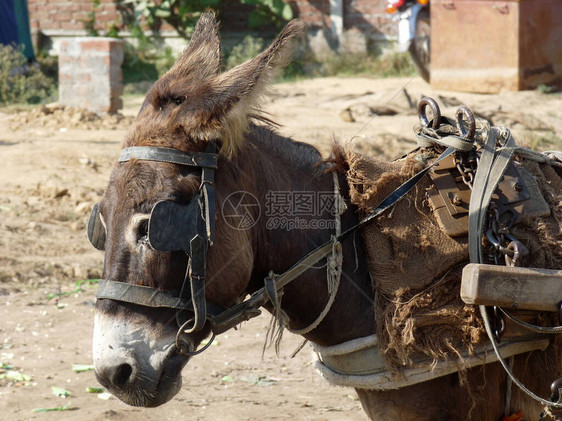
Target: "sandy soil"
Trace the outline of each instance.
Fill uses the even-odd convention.
[[[312,369],[308,345],[294,360],[288,357],[300,342],[300,338],[286,333],[280,358],[271,349],[261,355],[269,317],[264,315],[218,338],[218,342],[203,354],[194,358],[184,371],[184,388],[172,402],[155,409],[131,408],[110,396],[87,393],[86,387],[98,387],[92,371],[74,373],[72,364],[92,364],[91,339],[95,286],[85,284],[78,288],[76,282],[100,277],[103,256],[88,244],[84,227],[92,205],[99,199],[127,128],[142,102],[142,97],[128,97],[122,116],[99,118],[83,111],[49,107],[13,114],[0,114],[0,373],[0,418],[8,420],[44,419],[119,420],[155,419],[228,420],[298,419],[307,420],[363,420],[364,416],[352,390],[328,386]],[[435,97],[450,117],[461,102],[479,114],[509,127],[519,141],[543,149],[562,149],[562,94],[541,94],[537,91],[486,95],[435,92],[419,78],[374,80],[330,78],[275,85],[266,108],[282,126],[280,131],[299,140],[312,142],[324,152],[328,151],[332,138],[354,143],[355,147],[369,154],[392,159],[416,146],[412,128],[418,121],[413,105],[423,94]],[[53,395],[52,387],[70,390],[71,396],[64,398]],[[34,409],[66,406],[66,411],[35,413]]]

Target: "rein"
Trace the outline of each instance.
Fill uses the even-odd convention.
[[[168,308],[176,310],[176,319],[179,327],[176,344],[181,353],[192,354],[202,352],[201,350],[195,352],[187,351],[181,337],[186,334],[201,330],[208,321],[213,335],[217,335],[261,314],[260,308],[270,300],[275,306],[280,290],[322,259],[333,253],[334,245],[344,240],[358,228],[380,215],[406,195],[429,170],[434,165],[454,152],[454,148],[448,148],[431,164],[416,174],[396,189],[383,200],[372,213],[342,233],[337,233],[328,241],[307,254],[282,274],[270,274],[264,281],[264,286],[252,294],[247,300],[226,309],[205,300],[206,253],[214,240],[215,212],[214,170],[218,168],[216,150],[212,143],[206,152],[191,154],[168,148],[144,146],[123,149],[118,162],[125,162],[135,159],[170,163],[202,168],[202,177],[199,195],[188,205],[189,211],[184,210],[182,205],[167,201],[157,202],[150,216],[148,241],[152,248],[159,251],[183,250],[188,257],[188,266],[182,287],[179,294],[150,287],[105,279],[100,280],[96,298],[107,299],[155,308]],[[103,250],[105,239],[104,227],[96,204],[88,224],[88,233],[90,240],[95,247]],[[186,224],[195,224],[195,228],[184,233],[177,220],[182,216]],[[313,325],[327,314],[325,310]],[[187,311],[193,317],[184,317]],[[192,205],[197,198],[197,206]]]

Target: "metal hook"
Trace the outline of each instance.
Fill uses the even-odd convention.
[[[507,247],[508,251],[514,252],[512,257],[508,252],[505,255],[506,266],[516,267],[520,263],[520,259],[528,254],[528,250],[519,240],[514,240],[509,243]],[[507,236],[510,237],[512,236]]]
[[[493,324],[494,322],[493,332],[497,343],[500,343],[502,334],[504,333],[506,327],[506,323],[505,319],[502,314],[498,311],[498,307],[494,305],[493,310]]]
[[[551,398],[552,402],[557,403],[561,403],[562,401],[562,378],[560,378],[556,380],[551,384]]]
[[[467,106],[461,105],[456,112],[456,117],[457,127],[463,139],[472,141],[474,137],[476,130],[476,126],[474,114],[472,112]],[[464,120],[465,125],[463,125],[463,116]]]
[[[440,124],[441,116],[440,108],[439,107],[435,100],[429,97],[423,97],[418,104],[418,115],[421,122],[425,127],[429,127],[430,123],[427,117],[426,108],[429,104],[433,114],[433,119],[431,122],[431,127],[434,129],[438,129]]]

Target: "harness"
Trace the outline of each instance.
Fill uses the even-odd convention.
[[[153,249],[159,251],[184,251],[188,259],[187,267],[183,283],[179,292],[162,291],[156,288],[103,279],[99,283],[97,299],[108,299],[156,308],[170,308],[176,310],[176,321],[179,327],[176,343],[178,349],[188,353],[186,342],[182,340],[182,336],[202,329],[209,315],[214,316],[225,310],[221,307],[205,300],[205,290],[206,264],[208,248],[213,244],[215,236],[216,202],[214,183],[214,172],[217,167],[218,157],[215,146],[211,141],[205,152],[190,154],[170,148],[142,146],[123,149],[118,162],[126,162],[132,159],[171,163],[194,168],[201,172],[201,181],[199,190],[187,205],[167,200],[156,202],[151,212],[148,224],[148,242]],[[95,204],[88,223],[88,237],[96,249],[105,250],[105,227],[101,219],[99,205]]]
[[[99,282],[98,299],[107,299],[155,308],[167,308],[176,310],[176,319],[179,329],[176,338],[178,352],[192,356],[203,351],[212,343],[212,338],[202,349],[195,351],[189,350],[183,335],[199,331],[208,323],[214,337],[260,314],[263,305],[270,301],[276,309],[280,309],[279,296],[284,287],[322,259],[333,253],[334,245],[344,240],[357,229],[380,215],[395,204],[415,186],[417,182],[436,166],[448,159],[456,152],[468,152],[474,150],[475,118],[467,107],[461,106],[457,112],[455,121],[441,117],[436,101],[425,97],[419,104],[418,111],[422,124],[418,134],[420,146],[442,146],[446,148],[439,157],[397,188],[382,201],[373,212],[343,232],[338,231],[330,240],[310,252],[279,276],[272,273],[264,279],[264,286],[242,302],[226,309],[206,300],[205,291],[206,260],[208,249],[214,242],[215,220],[215,205],[214,172],[218,167],[218,159],[215,145],[211,142],[205,152],[192,154],[173,149],[157,147],[130,147],[122,151],[119,162],[125,162],[133,159],[172,163],[201,170],[201,182],[199,191],[187,205],[169,201],[160,201],[153,207],[148,224],[148,242],[153,249],[159,251],[182,251],[186,253],[188,264],[181,290],[177,292],[104,279]],[[471,181],[472,196],[467,214],[470,260],[477,263],[483,260],[481,241],[491,198],[506,170],[513,154],[517,152],[541,162],[550,159],[539,153],[516,147],[510,133],[491,128],[474,177]],[[376,338],[363,338],[364,344],[346,343],[326,348],[315,346],[319,356],[316,366],[328,380],[335,375],[336,383],[348,385],[338,372],[331,370],[327,364],[334,356],[368,352],[376,347]],[[519,353],[497,344],[485,308],[481,306],[484,323],[496,356],[512,380],[532,397],[550,408],[562,408],[562,386],[558,391],[558,402],[550,402],[534,395],[516,380],[503,357]],[[407,384],[393,382],[381,365],[367,368],[367,375],[387,385],[376,387],[358,386],[383,390],[398,388],[452,372],[449,365],[430,377],[425,372],[412,377],[414,381]],[[96,203],[88,223],[88,236],[94,247],[104,250],[105,229]],[[515,261],[516,248],[511,251],[498,242],[497,250]],[[549,344],[543,341],[532,349],[543,349]],[[425,111],[429,106],[434,118],[430,121]],[[559,333],[560,328],[552,328],[548,333]],[[473,365],[484,362],[477,356]],[[498,138],[502,138],[503,142],[497,149]]]
[[[510,173],[511,157],[516,153],[528,159],[561,167],[562,158],[560,152],[539,153],[525,148],[517,147],[508,129],[485,126],[479,153],[475,155],[478,141],[474,138],[477,123],[467,107],[458,108],[456,121],[441,117],[439,108],[434,100],[425,97],[419,104],[418,110],[422,124],[416,129],[420,146],[442,146],[456,151],[429,173],[435,186],[428,191],[427,197],[441,228],[453,237],[468,234],[470,262],[463,270],[463,284],[467,273],[479,268],[493,274],[498,272],[479,264],[483,261],[482,237],[484,233],[489,242],[489,257],[498,264],[505,260],[503,289],[519,274],[526,272],[524,268],[515,268],[526,249],[509,231],[521,214],[532,217],[549,215],[550,210],[541,195],[527,189],[519,175]],[[324,347],[313,344],[315,352],[315,367],[326,380],[336,385],[378,390],[392,390],[426,381],[458,371],[459,364],[467,368],[498,361],[508,376],[505,414],[509,416],[511,389],[511,383],[515,383],[524,393],[546,407],[543,415],[562,417],[562,378],[551,384],[551,401],[544,399],[531,392],[512,374],[513,356],[534,350],[545,350],[551,343],[545,335],[530,342],[523,337],[499,343],[505,324],[503,317],[532,332],[547,334],[562,333],[562,327],[543,327],[524,322],[496,304],[491,307],[479,306],[489,343],[478,348],[474,355],[463,354],[458,361],[441,360],[428,367],[428,361],[418,361],[411,367],[401,370],[402,376],[395,376],[389,372],[378,348],[376,335],[356,339],[337,345]],[[561,281],[562,271],[541,269],[543,276]],[[473,154],[473,171],[466,171],[462,158]],[[431,122],[426,115],[426,107],[431,107],[433,117]],[[456,183],[458,179],[469,187],[460,190]],[[562,302],[558,302],[559,317],[562,317]],[[492,308],[494,313],[493,319],[487,314]],[[469,200],[462,193],[468,191]],[[454,168],[455,176],[450,176]],[[541,309],[548,307],[542,304]]]
[[[194,355],[204,351],[212,341],[197,351],[188,350],[184,335],[201,330],[205,323],[209,323],[213,335],[217,335],[261,314],[260,308],[269,301],[279,310],[279,295],[284,287],[322,259],[333,253],[334,245],[344,240],[362,225],[377,217],[397,202],[436,164],[454,152],[453,148],[446,149],[435,162],[422,170],[387,196],[372,213],[350,228],[334,236],[328,241],[307,254],[282,274],[271,273],[264,281],[264,286],[255,292],[246,300],[226,309],[206,300],[205,291],[206,258],[208,249],[214,242],[215,208],[214,171],[218,168],[216,148],[211,142],[205,153],[192,154],[169,148],[142,146],[123,149],[118,162],[126,162],[132,159],[171,163],[190,167],[201,168],[201,182],[199,191],[188,204],[181,204],[171,201],[160,201],[153,207],[148,224],[148,242],[153,249],[159,251],[184,251],[188,259],[186,274],[180,291],[165,291],[155,288],[101,278],[96,298],[107,299],[155,308],[167,308],[176,310],[176,320],[179,328],[176,338],[177,350],[187,355]],[[87,227],[88,236],[93,246],[101,251],[105,248],[105,227],[101,218],[98,203],[93,208]],[[327,313],[326,310],[313,324],[308,330],[312,330]]]

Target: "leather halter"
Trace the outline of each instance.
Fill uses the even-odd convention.
[[[188,268],[179,296],[172,292],[149,287],[102,279],[99,283],[97,298],[114,300],[149,307],[175,309],[179,329],[176,339],[176,344],[180,352],[192,355],[203,351],[207,346],[195,352],[186,352],[181,339],[182,335],[200,330],[208,321],[213,335],[218,335],[262,313],[260,309],[267,301],[274,301],[274,297],[282,288],[295,279],[320,260],[332,252],[333,241],[343,241],[359,227],[377,217],[397,202],[437,163],[455,151],[449,147],[430,165],[420,171],[388,195],[373,212],[358,223],[310,252],[283,273],[266,278],[264,287],[255,292],[246,300],[227,309],[215,305],[205,300],[204,287],[207,249],[214,242],[215,210],[214,171],[217,167],[217,156],[213,145],[211,150],[204,153],[190,154],[169,148],[149,147],[131,147],[123,150],[119,162],[135,159],[174,163],[202,168],[202,178],[200,187],[204,200],[199,202],[200,212],[196,212],[196,218],[203,218],[205,232],[200,232],[189,241],[190,249],[185,251],[189,258]],[[184,312],[190,312],[194,315],[186,321],[179,316]]]
[[[186,210],[181,208],[187,206],[168,201],[158,202],[153,208],[149,222],[149,243],[152,248],[159,251],[183,250],[188,258],[186,274],[180,291],[175,293],[154,288],[109,280],[100,280],[97,299],[108,299],[145,306],[171,308],[176,310],[176,320],[179,327],[177,344],[180,349],[180,333],[189,333],[201,330],[206,322],[208,310],[213,314],[223,312],[223,308],[205,301],[205,291],[206,264],[208,248],[213,244],[215,235],[216,202],[214,184],[214,174],[218,159],[215,145],[211,142],[204,153],[191,154],[169,148],[144,146],[140,147],[130,147],[122,150],[119,162],[126,162],[133,159],[171,163],[186,166],[201,168],[201,181],[199,192],[187,207],[189,219],[193,227],[189,236],[181,241],[166,241],[167,235],[175,229],[179,231],[178,215]]]

